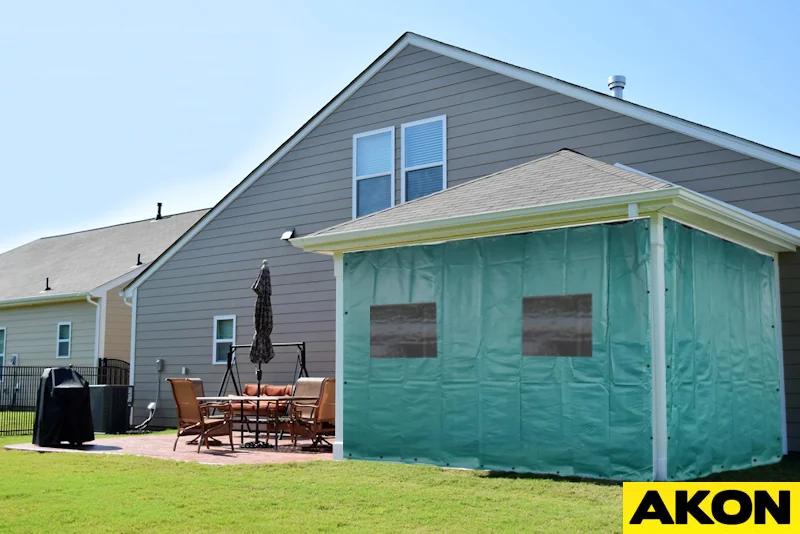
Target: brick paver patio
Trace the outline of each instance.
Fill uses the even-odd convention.
[[[55,448],[39,447],[30,443],[9,445],[4,449],[45,453],[60,453],[134,455],[169,460],[186,461],[220,465],[235,464],[269,464],[312,461],[317,460],[332,460],[332,452],[302,451],[301,447],[308,442],[299,442],[295,449],[289,440],[281,440],[277,449],[241,449],[237,433],[233,453],[227,444],[214,446],[209,449],[203,447],[198,454],[196,445],[188,445],[189,437],[179,439],[177,450],[173,452],[174,435],[159,434],[157,435],[133,435],[121,437],[99,438],[81,448]]]

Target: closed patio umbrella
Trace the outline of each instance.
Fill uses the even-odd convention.
[[[254,333],[252,345],[250,351],[250,359],[252,363],[257,364],[257,390],[259,396],[262,376],[261,364],[270,362],[274,357],[274,349],[270,338],[273,327],[273,318],[271,304],[271,288],[270,273],[267,260],[264,259],[259,274],[252,287],[257,296],[254,311]],[[255,447],[268,447],[269,445],[259,441],[259,425],[257,420],[256,425],[255,442],[251,445]],[[258,419],[260,403],[257,398],[256,405],[256,416]]]

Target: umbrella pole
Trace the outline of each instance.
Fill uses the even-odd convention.
[[[257,388],[256,417],[255,445],[256,446],[260,445],[259,437],[260,417],[260,409],[261,383],[262,375],[261,362],[259,362],[256,373],[257,379]]]

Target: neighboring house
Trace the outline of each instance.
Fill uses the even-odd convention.
[[[146,405],[156,397],[158,379],[186,372],[207,381],[207,390],[215,390],[226,368],[215,347],[227,340],[248,344],[252,336],[252,309],[255,296],[250,288],[263,258],[269,259],[273,277],[274,341],[307,341],[309,371],[314,376],[335,374],[335,280],[332,259],[296,250],[280,236],[290,228],[299,237],[444,188],[448,188],[568,148],[605,162],[622,164],[791,226],[800,228],[800,158],[738,137],[421,36],[406,33],[254,171],[125,289],[134,300],[135,326],[133,373],[136,389],[135,418],[146,417]],[[789,447],[800,451],[800,337],[795,335],[798,325],[800,258],[797,253],[781,253],[780,270]],[[294,354],[281,352],[265,369],[266,380],[276,384],[292,381]],[[169,391],[162,387],[155,425],[175,424]],[[243,380],[252,381],[252,367],[241,357],[239,367]],[[157,359],[163,360],[163,373],[156,372]]]
[[[129,361],[132,310],[120,294],[122,288],[203,216],[208,209],[160,217],[160,206],[158,218],[39,239],[0,255],[0,365],[43,366],[59,366],[64,365],[87,366],[96,365],[100,358],[111,358]]]

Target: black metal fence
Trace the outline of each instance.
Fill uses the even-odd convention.
[[[47,366],[0,366],[0,435],[19,435],[32,434],[40,379]],[[98,366],[71,366],[79,373],[92,385],[127,385],[129,381],[130,366],[128,362],[114,359],[100,359]]]

